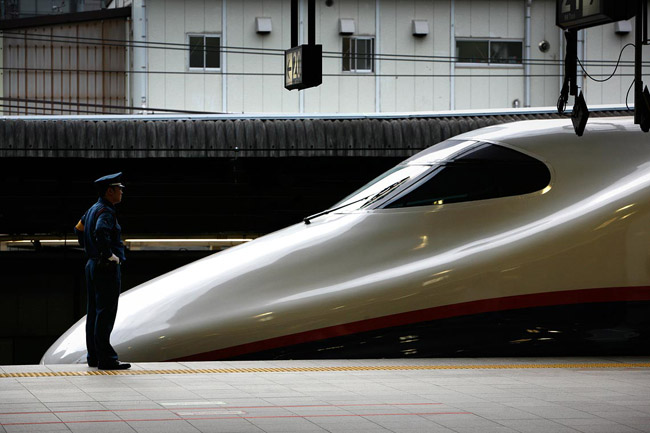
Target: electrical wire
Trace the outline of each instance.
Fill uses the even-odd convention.
[[[48,35],[36,33],[3,31],[3,38],[37,42],[60,43],[109,47],[173,50],[185,52],[197,47],[189,44],[151,41],[131,41],[124,39],[111,39],[58,35]],[[272,76],[283,77],[284,73],[258,72],[225,72],[220,70],[202,69],[183,71],[144,71],[122,70],[118,71],[15,67],[0,67],[0,70],[11,72],[16,71],[25,73],[96,74],[136,74],[141,73],[157,75],[201,75]],[[381,77],[430,78],[482,78],[543,77],[550,78],[562,76],[561,74],[492,74],[385,74],[376,74],[371,71],[361,71],[344,73],[325,73],[322,77]],[[591,79],[598,82],[606,82],[615,75],[619,67],[628,68],[634,65],[634,61],[621,61],[623,52],[631,43],[622,48],[616,61],[606,60],[578,62],[586,75]],[[371,61],[387,61],[441,63],[463,63],[466,58],[446,56],[434,56],[399,54],[375,54],[367,57]],[[284,50],[272,48],[256,47],[221,46],[215,49],[202,46],[201,51],[214,53],[273,56],[284,56]],[[485,67],[518,68],[524,64],[542,66],[555,66],[564,64],[563,60],[531,59],[522,58],[520,63],[511,64],[505,63],[465,63],[470,67],[478,68]],[[112,106],[95,104],[103,109],[134,110],[186,113],[209,114],[209,112],[203,112],[180,110],[170,110],[147,107]],[[596,76],[603,77],[607,74],[590,74],[585,70],[585,65],[592,67],[603,67],[615,62],[614,72],[603,79],[593,78]],[[323,51],[323,58],[341,60],[344,53],[335,51]],[[563,113],[567,102],[561,107],[558,99],[558,112]],[[40,103],[57,105],[59,101],[39,101]],[[620,77],[634,76],[634,74],[619,73]],[[631,86],[626,95],[626,106],[629,93]],[[60,49],[66,47],[49,47],[53,49]],[[71,103],[79,108],[81,104]],[[65,110],[80,112],[82,110]],[[650,64],[647,60],[644,64]]]
[[[88,107],[121,110],[130,110],[152,112],[179,113],[182,114],[224,114],[221,112],[211,112],[191,110],[182,110],[148,107],[141,107],[120,105],[95,104],[70,101],[59,101],[24,98],[4,97],[0,97],[0,101],[5,101],[29,104],[42,104],[51,105],[74,106],[86,108]],[[50,107],[52,108],[40,107],[27,107],[27,104],[24,108],[29,108],[37,110],[64,111],[74,111],[67,109]],[[22,106],[11,105],[11,107],[18,109],[23,108]],[[97,111],[88,111],[91,113],[97,113]]]
[[[602,83],[611,79],[615,74],[621,62],[621,60],[624,50],[629,46],[635,47],[634,43],[628,43],[621,48],[614,70],[607,78],[601,79],[593,78],[595,77],[587,72],[583,64],[577,56],[576,59],[582,70],[587,77],[596,82]],[[564,82],[557,103],[557,110],[560,115],[564,114],[568,100],[568,81],[569,77],[565,76]],[[630,110],[628,103],[628,99],[630,91],[635,81],[634,79],[628,89],[626,94],[625,103],[628,110]],[[634,74],[619,74],[619,76],[634,76]],[[607,74],[599,74],[603,76]]]
[[[125,47],[161,49],[180,50],[185,51],[194,47],[190,44],[154,41],[132,41],[124,39],[112,39],[57,35],[45,35],[37,33],[19,32],[4,32],[5,35],[15,36],[14,38],[21,39],[52,42],[54,37],[57,42],[70,42],[81,43],[89,45],[103,45]],[[404,59],[412,61],[419,59],[429,60],[438,59],[450,62],[459,62],[460,57],[417,55],[403,54],[376,54],[371,57],[383,60],[395,60]],[[223,52],[236,53],[245,53],[252,50],[255,54],[278,55],[283,56],[285,50],[273,48],[255,47],[225,46],[221,46]],[[562,63],[561,61],[549,59],[522,59],[522,62],[539,62],[539,64],[558,65]],[[330,57],[340,58],[344,52],[336,51],[323,51],[323,54],[329,54],[333,56],[323,56]],[[219,52],[221,49],[214,49],[204,48],[203,51],[208,52]],[[619,61],[609,60],[603,60],[600,62],[609,63],[616,63]],[[116,43],[108,45],[107,41]],[[623,62],[633,63],[633,61],[625,61]],[[33,36],[27,39],[26,36]]]
[[[62,112],[76,114],[87,114],[91,115],[93,114],[97,115],[110,114],[124,114],[122,113],[108,113],[101,111],[93,110],[73,109],[60,107],[55,109],[53,108],[36,107],[28,106],[25,107],[8,104],[0,104],[0,108],[7,108],[9,113],[14,113],[18,115],[30,115],[34,114],[38,115],[39,114],[34,112],[42,111],[44,115],[46,111],[47,112]],[[2,115],[8,115],[10,114],[4,113]]]
[[[632,80],[632,82],[627,91],[625,101],[626,106],[629,111],[630,109],[630,108],[628,104],[628,99],[630,91],[632,88],[635,82],[635,80]]]
[[[45,35],[32,33],[12,32],[3,32],[4,38],[35,41],[40,42],[55,42],[68,43],[72,42],[78,45],[95,45],[100,46],[171,50],[186,51],[194,48],[191,44],[149,41],[145,42],[116,39],[108,39],[58,35]],[[450,56],[435,56],[400,54],[377,53],[369,57],[371,61],[437,62],[442,63],[472,63],[462,61],[472,59]],[[215,50],[205,47],[200,51],[211,53],[220,53],[273,56],[284,56],[284,50],[272,48],[228,46],[221,46]],[[472,64],[483,65],[511,65],[515,67],[526,64],[540,66],[557,66],[563,64],[561,60],[541,59],[523,59],[518,63],[477,62]],[[337,51],[323,51],[323,58],[341,59],[344,53]],[[620,56],[617,61],[609,60],[599,60],[597,64],[590,60],[590,66],[605,66],[609,63],[621,64]],[[634,61],[623,61],[622,63],[633,66]]]
[[[65,74],[141,74],[164,75],[196,75],[203,76],[207,75],[258,76],[273,76],[282,77],[285,75],[280,72],[226,72],[211,69],[188,71],[116,70],[90,69],[42,68],[14,67],[3,66],[0,70],[10,72],[14,71],[32,73],[36,74],[40,73]],[[397,74],[365,72],[333,73],[323,73],[322,77],[349,77],[353,78],[374,77],[383,77],[428,78],[448,78],[452,77],[461,78],[519,78],[523,77],[544,78],[553,78],[562,77],[562,74],[549,74],[545,73],[537,74],[523,74],[523,68],[521,74],[506,73],[502,74],[487,73],[485,74],[443,74],[432,73],[428,74]],[[617,75],[623,77],[634,76],[634,73],[621,73]]]
[[[577,58],[577,60],[586,76],[593,80],[593,81],[600,82],[605,82],[612,78],[616,72],[619,66],[622,55],[624,50],[629,46],[635,47],[635,45],[631,43],[627,43],[621,50],[615,67],[611,75],[610,75],[606,78],[602,80],[594,78],[588,73],[579,58]]]

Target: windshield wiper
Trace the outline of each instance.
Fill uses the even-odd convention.
[[[311,220],[320,216],[322,216],[343,208],[356,203],[363,201],[367,199],[372,196],[367,196],[349,203],[344,204],[340,206],[333,208],[327,209],[318,213],[309,216],[304,218],[304,220],[303,220],[305,224],[310,224]]]
[[[409,176],[408,176],[390,185],[379,192],[373,196],[372,197],[368,202],[363,205],[363,207],[365,207],[375,202],[384,197],[403,183],[411,177]]]
[[[401,180],[390,185],[382,190],[376,194],[366,196],[355,201],[343,204],[343,205],[328,209],[318,213],[305,217],[303,221],[307,225],[311,223],[311,220],[338,210],[351,205],[357,203],[370,199],[367,203],[363,205],[364,207],[378,200],[383,197],[396,188],[411,177],[407,176]]]

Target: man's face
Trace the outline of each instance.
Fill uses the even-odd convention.
[[[107,189],[105,197],[109,201],[113,204],[116,204],[121,202],[123,193],[123,189],[120,187],[116,186],[112,186]]]

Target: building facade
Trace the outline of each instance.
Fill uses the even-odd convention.
[[[183,110],[207,112],[286,113],[403,112],[555,106],[563,78],[564,42],[562,32],[555,24],[556,0],[316,0],[316,43],[323,45],[323,83],[318,87],[301,91],[289,91],[284,88],[284,52],[291,44],[291,0],[114,0],[108,7],[132,9],[125,44],[125,112]],[[579,69],[579,84],[589,105],[625,103],[628,89],[633,80],[634,49],[626,46],[634,41],[634,20],[595,27],[579,32],[578,57],[593,78],[603,79],[613,72],[621,50],[621,63],[613,77],[603,83],[592,81]],[[307,0],[299,0],[300,44],[307,41]],[[11,85],[5,80],[5,94],[9,94]],[[646,47],[643,60],[648,61],[650,53]],[[4,62],[8,60],[5,43]]]
[[[286,91],[284,87],[282,51],[290,46],[290,0],[148,0],[144,6],[146,17],[146,32],[148,41],[190,45],[187,51],[158,49],[148,51],[146,97],[149,106],[191,110],[237,112],[397,112],[554,106],[558,98],[563,72],[564,43],[561,31],[555,24],[555,0],[340,0],[316,2],[316,42],[323,45],[323,82],[321,86],[303,91]],[[610,74],[622,48],[634,40],[634,22],[611,24],[580,31],[578,54],[588,73],[598,79]],[[625,104],[626,92],[633,79],[634,48],[626,48],[616,75],[603,84],[582,78],[582,88],[589,104]],[[218,63],[192,63],[192,43],[201,40],[221,46]],[[300,1],[300,40],[306,43],[306,2]],[[139,8],[139,1],[135,0],[132,7]],[[261,30],[260,21],[268,26]]]

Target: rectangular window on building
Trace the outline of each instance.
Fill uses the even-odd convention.
[[[522,64],[523,50],[523,41],[482,40],[473,39],[469,40],[456,40],[456,54],[458,63],[493,64]]]
[[[189,67],[195,69],[220,69],[220,36],[216,35],[189,35]]]
[[[374,37],[342,37],[342,70],[352,72],[374,72]]]

